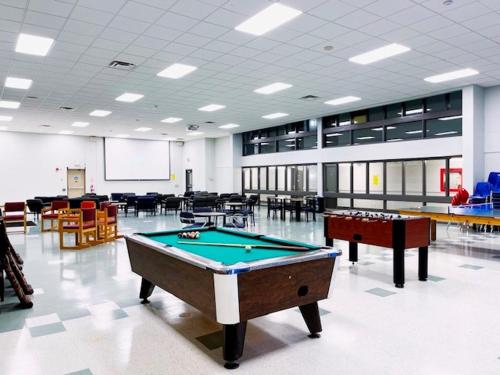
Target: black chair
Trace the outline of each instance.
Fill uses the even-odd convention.
[[[81,203],[83,200],[87,200],[88,199],[76,198],[71,198],[69,199],[68,200],[69,204],[69,208],[72,209],[80,209]],[[88,200],[90,200],[89,198]]]
[[[134,195],[126,195],[125,198],[126,205],[125,206],[125,216],[129,215],[128,214],[129,209],[133,209],[135,213],[136,211],[136,203],[137,197]]]
[[[274,217],[278,216],[275,214],[280,211],[280,216],[283,209],[283,207],[282,200],[274,197],[268,197],[267,200],[267,217],[270,218],[271,214],[272,211]]]
[[[176,215],[178,210],[180,210],[182,199],[178,197],[167,197],[166,199],[162,200],[160,208],[160,215],[163,209],[164,211],[165,209],[165,214],[166,214],[168,210],[174,210]]]
[[[316,201],[317,201],[315,197],[309,197],[307,198],[306,199],[306,203],[302,210],[305,212],[306,216],[306,221],[309,221],[309,214],[312,214],[313,221],[316,221],[316,214],[317,208]]]
[[[155,195],[155,196],[160,194],[157,192],[148,192],[145,194],[149,196],[150,195]]]
[[[156,200],[156,196],[148,195],[144,196],[138,196],[136,200],[136,207],[135,212],[136,216],[138,216],[140,211],[145,211],[146,213],[148,212],[154,215],[156,215],[156,207],[157,209]]]
[[[182,211],[180,214],[179,219],[180,217],[180,222],[187,225],[182,228],[187,229],[197,229],[201,228],[205,226],[205,221],[201,222],[202,221],[197,221],[196,218],[192,212]]]
[[[242,214],[247,216],[250,217],[251,222],[255,225],[255,207],[257,203],[257,199],[252,199],[252,196],[246,200],[246,205],[245,209],[242,209],[241,212]]]
[[[32,213],[35,220],[39,221],[38,220],[42,210],[44,206],[43,201],[40,199],[28,199],[26,202],[31,215]]]
[[[111,193],[111,200],[115,202],[119,202],[122,201],[124,194],[122,193]]]

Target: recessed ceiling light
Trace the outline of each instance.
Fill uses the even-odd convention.
[[[90,125],[89,122],[73,122],[72,125],[74,127],[79,127],[81,128],[86,127]]]
[[[39,56],[46,56],[54,42],[54,39],[50,38],[21,33],[18,38],[16,46],[15,51],[19,53],[34,55]]]
[[[457,134],[457,131],[446,131],[448,132],[443,132],[437,133],[434,135],[439,136],[448,135]]]
[[[152,128],[148,127],[138,127],[140,128],[136,128],[135,131],[140,132],[147,132],[152,130]]]
[[[223,105],[215,104],[211,104],[197,109],[200,111],[202,111],[211,112],[223,109],[227,106]]]
[[[344,96],[346,97],[342,97],[334,99],[324,102],[325,104],[332,105],[340,105],[349,103],[361,100],[361,98],[354,96]]]
[[[407,52],[411,50],[410,48],[396,43],[394,43],[386,46],[375,49],[362,54],[357,55],[350,58],[349,57],[349,61],[360,64],[365,65],[379,61],[387,58]]]
[[[64,135],[70,135],[74,133],[74,131],[67,130],[66,130],[59,131],[59,134]]]
[[[274,3],[248,19],[234,28],[236,30],[258,36],[262,35],[290,21],[300,15],[302,11],[289,7],[279,3]]]
[[[255,93],[269,95],[267,94],[271,94],[293,87],[293,85],[285,83],[279,82],[277,82],[254,90]]]
[[[452,116],[440,118],[438,118],[438,120],[443,121],[448,121],[457,119],[461,119],[463,117],[460,115],[456,115],[458,116]]]
[[[112,112],[113,111],[101,110],[95,110],[88,114],[91,116],[98,117],[105,117],[111,114]]]
[[[115,99],[116,101],[127,102],[131,103],[139,100],[143,98],[145,96],[141,94],[131,93],[124,93]]]
[[[197,69],[197,67],[178,63],[176,63],[171,65],[156,75],[161,77],[175,79],[181,78],[189,74]]]
[[[190,136],[195,136],[204,134],[204,132],[198,131],[191,131],[193,132],[188,132],[187,135]]]
[[[183,120],[182,119],[182,118],[173,117],[170,117],[166,118],[160,121],[163,123],[175,123]]]
[[[373,139],[376,137],[370,136],[361,136],[363,137],[358,137],[355,139],[362,140],[366,140]]]
[[[30,88],[32,84],[32,80],[31,79],[27,79],[12,77],[7,77],[5,81],[5,87],[19,89],[28,89]]]
[[[117,134],[116,137],[121,138],[126,138],[130,137],[130,135],[126,134]]]
[[[439,83],[443,82],[471,76],[479,74],[477,70],[469,68],[464,68],[466,69],[462,69],[453,71],[424,78],[425,81],[433,83]]]
[[[284,117],[289,115],[287,113],[283,113],[277,112],[279,113],[274,113],[262,116],[262,118],[267,119],[274,119]]]
[[[13,109],[18,109],[20,105],[20,102],[10,101],[0,100],[0,108]]]
[[[236,128],[240,126],[239,124],[230,123],[223,125],[219,126],[219,128],[224,129],[229,129]]]
[[[0,115],[0,121],[5,122],[11,121],[13,118],[12,116]]]

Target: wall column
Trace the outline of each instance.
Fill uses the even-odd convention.
[[[475,85],[471,85],[463,89],[462,98],[463,103],[462,108],[462,127],[463,183],[465,190],[466,188],[472,196],[476,182],[484,180],[485,171],[484,170],[484,88]]]

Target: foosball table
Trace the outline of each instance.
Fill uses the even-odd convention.
[[[324,213],[324,233],[327,245],[332,247],[334,239],[349,241],[349,262],[358,262],[358,243],[389,248],[393,248],[393,278],[396,288],[403,288],[405,281],[405,249],[418,248],[418,276],[420,281],[426,281],[428,274],[428,247],[430,243],[430,218],[417,217],[383,213],[351,210],[352,211],[333,211]]]

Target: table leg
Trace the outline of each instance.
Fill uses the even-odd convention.
[[[315,302],[305,305],[299,306],[300,311],[305,322],[310,332],[309,338],[319,338],[320,336],[319,334],[322,330],[321,321],[319,312],[319,308],[317,302]]]
[[[431,226],[430,230],[431,230],[430,236],[431,234],[431,239],[432,241],[436,241],[436,230],[437,224],[436,220],[431,220]]]
[[[151,282],[144,278],[142,278],[140,292],[140,298],[144,300],[141,301],[142,304],[146,304],[150,302],[148,299],[151,295],[154,289],[155,285],[151,283]]]
[[[353,263],[357,262],[358,260],[358,243],[356,242],[349,242],[349,261]]]
[[[226,215],[224,215],[222,216],[223,220],[222,218],[223,222],[223,226],[226,226]]]
[[[242,356],[244,345],[246,330],[247,322],[246,321],[235,324],[227,325],[223,325],[223,358],[226,362],[224,366],[227,369],[235,369],[239,367],[237,360]]]
[[[334,242],[334,239],[332,238],[325,238],[325,245],[328,246],[333,246]]]
[[[425,247],[420,247],[419,250],[419,261],[418,266],[419,280],[422,281],[426,281],[428,276],[428,248],[427,246]]]
[[[301,202],[295,202],[295,217],[296,221],[301,221]]]
[[[394,283],[397,288],[404,288],[405,276],[405,265],[404,252],[404,248],[394,248],[393,271],[393,279]]]

